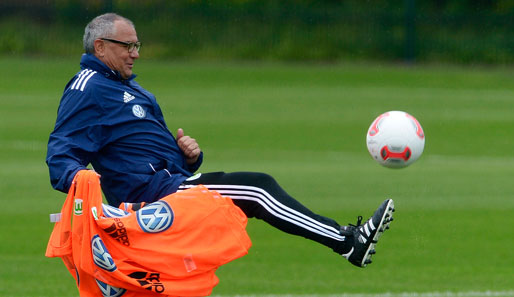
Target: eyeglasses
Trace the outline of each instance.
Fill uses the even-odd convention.
[[[125,42],[113,39],[105,38],[99,38],[102,40],[120,44],[126,46],[128,50],[129,53],[133,52],[136,48],[139,53],[142,43],[138,41],[139,42]]]

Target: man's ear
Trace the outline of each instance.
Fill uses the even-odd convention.
[[[103,40],[97,39],[94,42],[95,54],[100,57],[103,57],[105,54],[105,44]]]

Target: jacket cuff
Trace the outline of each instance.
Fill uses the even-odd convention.
[[[203,152],[201,152],[199,157],[197,161],[195,163],[188,165],[188,168],[191,173],[193,173],[197,171],[200,167],[203,161]]]

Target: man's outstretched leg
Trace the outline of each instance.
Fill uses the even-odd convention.
[[[223,196],[230,197],[239,208],[250,218],[254,217],[265,221],[275,227],[287,233],[302,236],[320,243],[330,248],[335,252],[345,257],[353,264],[360,267],[364,267],[371,262],[370,258],[375,252],[374,248],[379,237],[389,225],[394,207],[392,200],[386,200],[375,213],[364,225],[360,226],[361,216],[357,226],[341,226],[334,220],[314,213],[285,192],[271,176],[262,173],[246,172],[225,173],[220,171],[196,176],[185,181],[179,190],[183,190],[199,184],[203,185],[210,189],[218,192]]]

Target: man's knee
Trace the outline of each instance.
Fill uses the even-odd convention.
[[[276,186],[277,184],[276,180],[270,175],[265,173],[257,172],[251,172],[253,173],[248,173],[249,175],[248,180],[252,182],[250,183],[254,186],[265,189]]]

